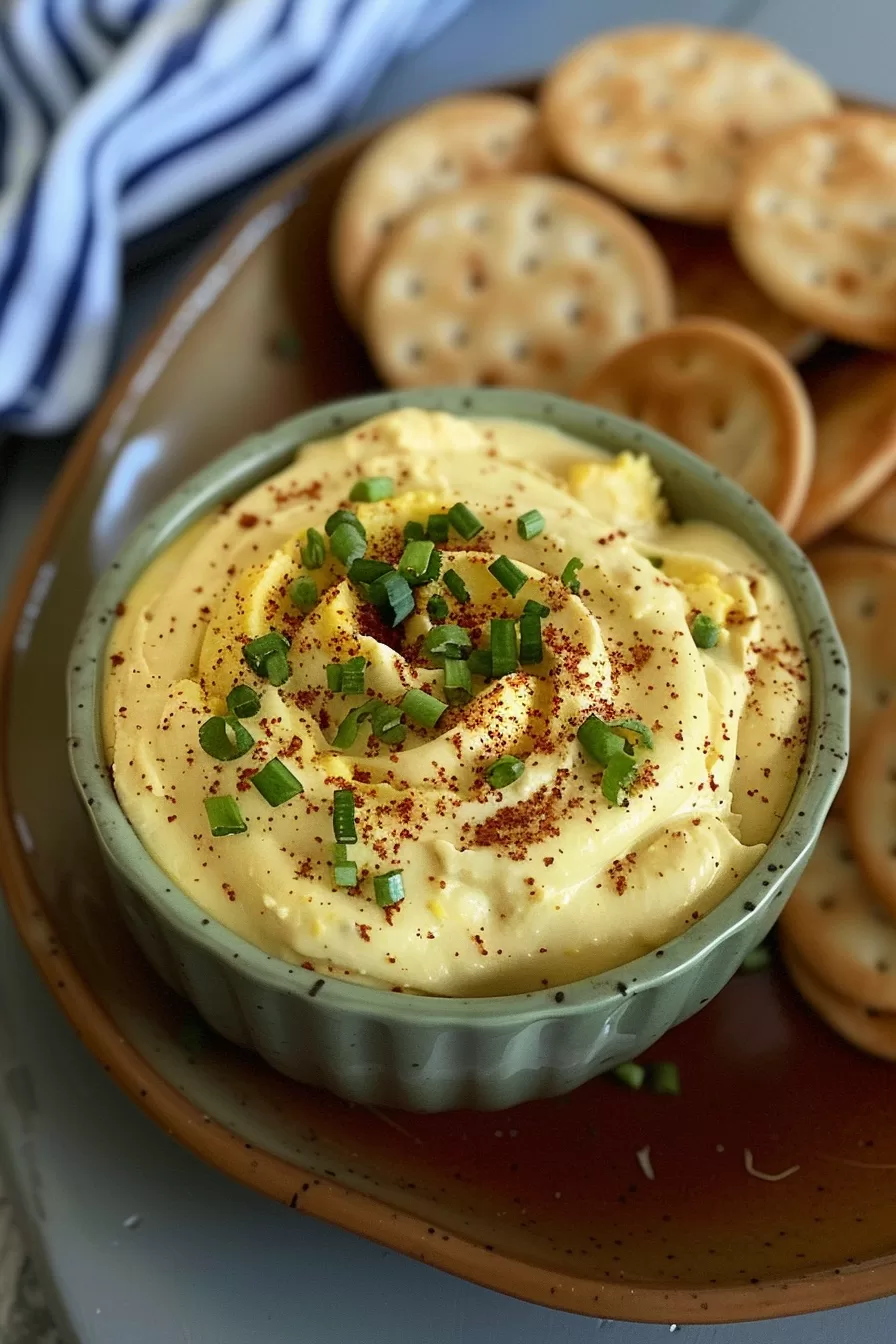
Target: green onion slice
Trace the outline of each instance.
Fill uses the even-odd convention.
[[[448,540],[449,530],[449,514],[431,514],[428,519],[426,530],[426,537],[436,543],[443,543]]]
[[[235,799],[227,794],[205,798],[204,803],[212,835],[216,837],[245,833],[248,829]]]
[[[470,600],[470,593],[463,580],[459,574],[453,569],[448,569],[445,574],[443,580],[450,594],[454,597],[456,601],[463,603]]]
[[[664,565],[664,558],[660,556],[652,556],[649,557],[651,565],[655,568],[662,569]]]
[[[426,728],[433,728],[447,708],[447,704],[434,696],[420,689],[415,688],[408,691],[404,696],[401,703],[401,710],[415,723]]]
[[[501,677],[516,671],[518,667],[516,623],[510,618],[492,618],[490,622],[490,645],[492,672],[493,677]]]
[[[327,536],[331,536],[337,527],[344,524],[354,527],[359,532],[361,536],[366,538],[366,530],[361,521],[354,512],[344,509],[339,509],[329,516],[325,524],[325,531]]]
[[[390,477],[382,476],[380,477],[368,477],[360,479],[352,486],[349,496],[350,501],[376,502],[394,495],[394,480]]]
[[[438,665],[447,659],[465,658],[471,646],[470,636],[467,630],[455,624],[445,624],[433,628],[427,632],[423,642],[423,652],[430,660]]]
[[[348,576],[351,582],[361,584],[371,584],[381,577],[394,571],[394,567],[386,562],[370,559],[360,558],[352,561],[348,568]]]
[[[545,620],[551,613],[550,607],[533,599],[526,600],[523,610],[523,615],[536,615]]]
[[[527,577],[521,569],[506,555],[501,555],[487,568],[497,581],[512,597],[516,596],[527,581]]]
[[[561,581],[573,594],[579,594],[581,590],[581,585],[577,575],[583,566],[584,562],[578,557],[572,557],[567,563],[561,574]]]
[[[254,739],[235,715],[224,716],[215,716],[206,720],[199,728],[199,743],[203,750],[212,757],[220,761],[228,761],[240,758],[254,746]]]
[[[365,675],[367,663],[363,656],[357,656],[342,663],[328,664],[326,671],[328,687],[331,691],[348,695],[354,695],[363,694],[365,690]]]
[[[517,530],[520,537],[525,540],[530,540],[541,533],[544,529],[545,525],[544,517],[538,509],[531,509],[517,518]]]
[[[484,525],[472,511],[462,502],[457,502],[449,510],[447,516],[450,523],[463,539],[471,540],[483,530]]]
[[[338,750],[348,750],[353,746],[357,738],[361,723],[365,717],[369,717],[365,706],[359,706],[348,711],[339,725],[331,745]]]
[[[289,679],[291,672],[288,660],[285,653],[278,651],[268,655],[263,664],[262,674],[270,684],[276,687],[285,684]]]
[[[304,791],[300,781],[278,757],[266,762],[264,767],[251,777],[251,783],[262,795],[269,804],[274,807],[281,805]]]
[[[333,823],[334,837],[337,843],[344,844],[352,844],[357,842],[357,835],[355,821],[355,801],[353,791],[346,789],[335,789],[333,797]]]
[[[302,562],[306,569],[311,570],[320,568],[324,563],[326,555],[326,545],[324,539],[318,530],[314,528],[309,528],[306,535],[306,543],[301,549]]]
[[[699,649],[710,649],[715,647],[718,641],[721,627],[706,614],[701,612],[694,619],[690,627],[694,642]]]
[[[519,621],[520,638],[519,659],[521,665],[539,664],[543,658],[543,648],[541,630],[541,619],[537,614],[524,612]]]
[[[612,726],[595,715],[589,715],[580,726],[577,732],[578,739],[585,752],[600,765],[607,766],[613,757],[621,753],[625,753],[626,743],[624,738],[613,730]]]
[[[521,777],[525,769],[525,763],[514,755],[507,754],[502,756],[492,763],[485,771],[486,780],[493,789],[504,789]]]
[[[401,902],[405,897],[403,879],[401,870],[392,870],[386,873],[374,875],[374,893],[377,904],[381,907],[387,907]]]
[[[289,597],[293,604],[302,611],[306,613],[316,605],[319,596],[316,582],[311,577],[302,575],[298,577],[291,586],[289,590]]]
[[[410,581],[418,580],[426,573],[434,548],[432,541],[424,540],[412,540],[407,543],[398,565],[398,572]]]
[[[649,1083],[650,1089],[653,1093],[663,1095],[681,1095],[681,1081],[678,1067],[674,1062],[668,1061],[654,1063],[649,1066]]]
[[[351,566],[352,562],[364,556],[367,544],[366,536],[362,534],[352,525],[344,521],[338,525],[331,535],[331,549],[333,553],[347,568]]]
[[[442,554],[439,550],[433,549],[426,569],[422,575],[418,578],[409,578],[408,581],[414,586],[418,586],[422,584],[435,582],[440,577],[442,562]]]
[[[332,848],[333,881],[335,886],[342,887],[351,887],[357,885],[358,878],[357,865],[354,861],[348,859],[346,844],[334,843]]]
[[[637,772],[637,767],[632,758],[624,750],[612,756],[604,770],[601,782],[601,791],[608,802],[615,806],[621,805],[624,798]]]
[[[434,594],[429,600],[427,604],[427,611],[432,621],[442,622],[447,618],[449,611],[448,605],[445,599],[439,594]]]
[[[406,542],[416,540],[423,540],[426,536],[426,530],[423,524],[418,521],[410,520],[404,525],[403,532],[403,538]]]
[[[471,674],[489,678],[493,675],[492,670],[492,658],[490,649],[486,648],[473,649],[467,660],[467,665]]]
[[[446,699],[449,705],[458,706],[468,703],[472,697],[472,681],[470,663],[461,659],[446,659],[444,665],[444,689]]]
[[[285,655],[290,647],[290,641],[278,632],[272,631],[267,634],[250,641],[243,648],[243,658],[254,673],[264,676],[264,665],[266,660],[271,654],[279,652]]]
[[[253,717],[258,714],[261,704],[259,697],[253,688],[243,684],[239,684],[230,691],[226,698],[227,706],[231,713],[239,718]]]
[[[388,745],[393,746],[403,742],[407,734],[407,728],[402,722],[403,707],[393,705],[381,700],[371,700],[362,712],[365,717],[369,716],[373,735]]]
[[[415,608],[413,593],[406,579],[395,570],[383,575],[370,585],[370,601],[378,608],[379,614],[384,623],[393,628],[397,626],[413,612]]]
[[[631,1090],[640,1090],[644,1084],[647,1074],[646,1068],[635,1061],[627,1061],[616,1067],[613,1071],[613,1075],[618,1081]]]
[[[649,750],[653,748],[654,744],[653,734],[650,729],[644,722],[634,718],[621,718],[611,721],[610,727],[614,729],[620,729],[627,733],[631,733],[640,739],[639,745]]]

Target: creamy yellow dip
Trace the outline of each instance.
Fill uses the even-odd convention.
[[[293,464],[184,536],[149,568],[130,596],[109,644],[105,732],[118,798],[146,848],[177,885],[211,916],[271,955],[378,985],[443,995],[507,994],[568,982],[615,967],[664,943],[710,911],[758,861],[784,813],[799,770],[808,720],[808,676],[795,618],[778,583],[744,542],[713,524],[669,522],[658,480],[646,458],[606,455],[549,429],[511,421],[476,422],[412,409],[388,414],[335,439],[302,448]],[[320,601],[305,615],[289,600],[307,533],[340,507],[355,511],[367,529],[367,557],[399,563],[404,525],[447,510],[464,501],[485,526],[470,542],[451,530],[441,561],[463,579],[471,600],[458,603],[439,581],[415,588],[416,612],[387,632],[331,552],[313,573]],[[488,643],[491,617],[518,617],[530,598],[551,608],[542,625],[544,660],[492,680],[473,677],[474,699],[444,712],[433,730],[409,722],[403,744],[386,746],[363,724],[351,749],[330,745],[346,712],[374,697],[397,705],[410,687],[444,699],[444,673],[420,653],[432,594],[445,596],[451,621],[468,629],[473,648]],[[637,773],[615,804],[601,790],[603,767],[585,753],[576,733],[587,716],[640,719],[652,732],[649,750],[637,734],[627,736]],[[258,691],[260,711],[239,721],[255,742],[234,761],[217,761],[199,745],[199,726],[226,711],[225,696],[239,683]],[[357,886],[337,889],[333,880],[333,798],[336,788],[353,791],[358,839],[346,852],[358,869]],[[289,636],[289,680],[277,688],[246,666],[243,646],[273,629]],[[275,756],[301,781],[304,792],[274,807],[251,784],[252,775]],[[358,656],[367,659],[365,696],[329,691],[326,666]],[[209,796],[235,799],[247,832],[213,838],[204,802]],[[395,494],[377,503],[349,503],[350,487],[370,476],[392,477]],[[528,580],[513,598],[487,569],[499,554],[514,560]],[[405,899],[387,909],[375,903],[374,876],[400,870]],[[525,763],[522,776],[505,788],[490,787],[486,768],[507,753]],[[714,648],[698,648],[690,628],[699,612],[721,627]],[[544,531],[522,540],[516,519],[533,508],[545,517]],[[583,559],[577,595],[559,577],[572,556]]]

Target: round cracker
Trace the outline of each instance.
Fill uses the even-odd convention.
[[[846,520],[845,526],[851,534],[866,541],[887,546],[896,547],[896,472],[894,472],[877,492]]]
[[[467,94],[439,100],[410,115],[379,135],[354,164],[336,204],[331,239],[331,267],[340,303],[347,317],[356,325],[361,319],[363,289],[389,232],[423,201],[482,179],[506,173],[540,171],[548,167],[548,157],[535,107],[527,101],[510,94]]]
[[[748,35],[684,25],[640,27],[613,32],[591,39],[562,59],[547,76],[539,101],[550,148],[570,172],[649,213],[700,223],[723,223],[730,214],[745,153],[756,138],[807,117],[831,113],[838,101],[823,79],[771,43]]]
[[[797,362],[808,357],[822,341],[821,335],[779,308],[752,280],[740,264],[724,230],[703,228],[666,220],[646,219],[645,225],[662,251],[672,273],[677,316],[681,318],[696,316],[721,318],[747,328],[764,339],[788,359]]]
[[[812,553],[811,558],[825,591],[848,655],[851,679],[851,743],[854,756],[864,746],[870,723],[879,710],[891,702],[896,692],[896,554],[882,549],[843,545],[825,547]]]
[[[896,358],[870,352],[857,353],[833,366],[823,358],[807,375],[807,384],[816,419],[816,470],[803,511],[794,531],[798,541],[805,545],[824,535],[861,506],[887,480],[896,467]]]
[[[850,836],[843,819],[829,815],[808,864],[780,918],[780,928],[798,955],[822,984],[843,997],[884,1012],[896,1013],[896,922],[875,899],[853,852]]]
[[[392,385],[477,384],[537,387],[561,392],[576,388],[613,350],[672,319],[671,283],[663,258],[644,229],[625,212],[582,187],[556,179],[533,175],[491,180],[436,199],[421,207],[391,238],[367,287],[364,328],[371,356],[384,380]]]
[[[896,117],[852,112],[813,120],[778,133],[757,146],[744,168],[731,221],[732,238],[738,255],[748,272],[783,308],[824,331],[850,341],[884,349],[896,349]]]
[[[896,1014],[885,1014],[852,1002],[834,993],[817,979],[785,940],[781,942],[783,960],[794,985],[801,996],[825,1023],[848,1043],[867,1053],[889,1061],[896,1061]]]
[[[785,359],[766,342],[746,329],[718,319],[692,318],[644,338],[613,355],[578,392],[580,398],[647,423],[674,438],[742,484],[774,514],[785,528],[791,527],[800,513],[810,483],[814,457],[814,426],[810,407],[801,382]]]
[[[853,760],[846,791],[846,813],[852,844],[861,867],[876,896],[896,920],[896,702],[880,712],[870,723],[864,748]]]

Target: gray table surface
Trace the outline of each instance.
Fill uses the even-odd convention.
[[[0,1165],[33,1268],[24,1272],[9,1203],[0,1190],[0,1343],[7,1344],[219,1344],[344,1344],[362,1337],[370,1344],[424,1340],[437,1344],[583,1344],[599,1336],[610,1344],[656,1344],[674,1328],[585,1320],[521,1303],[461,1281],[267,1201],[208,1168],[153,1126],[115,1087],[81,1046],[40,981],[0,904]],[[383,116],[446,90],[531,73],[591,30],[630,22],[677,19],[723,23],[775,37],[841,87],[871,97],[896,101],[892,56],[896,31],[894,0],[553,0],[473,0],[471,7],[438,41],[397,66],[367,102],[362,119]],[[835,1312],[757,1325],[682,1328],[707,1344],[888,1344],[896,1338],[896,1299]],[[68,446],[64,441],[17,442],[0,443],[0,593]],[[129,280],[120,347],[123,352],[148,322],[194,255],[207,214],[158,259],[142,261]],[[14,1281],[20,1286],[12,1316],[4,1320],[3,1304]]]

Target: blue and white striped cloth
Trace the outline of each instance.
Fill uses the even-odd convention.
[[[469,0],[8,0],[0,4],[0,428],[35,434],[65,431],[89,410],[107,374],[121,294],[122,246],[238,182],[282,161],[357,106],[394,57],[430,39]]]

